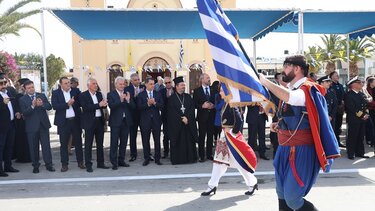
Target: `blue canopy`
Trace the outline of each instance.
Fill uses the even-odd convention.
[[[156,9],[149,10],[141,9],[125,9],[121,10],[111,9],[48,9],[53,14],[80,37],[86,40],[104,40],[145,39],[207,39],[202,26],[198,11],[195,9]],[[260,38],[292,19],[294,13],[290,10],[244,10],[237,9],[224,11],[237,29],[241,38],[251,38],[255,40]]]
[[[349,34],[351,39],[359,37],[370,36],[375,33],[375,12],[368,12],[364,11],[358,12],[344,12],[322,11],[304,11],[303,14],[304,29],[304,33],[331,34]],[[295,17],[291,22],[285,24],[274,31],[276,32],[298,32],[298,21]]]

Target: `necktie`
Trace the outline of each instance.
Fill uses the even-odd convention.
[[[206,99],[209,100],[210,96],[209,92],[208,91],[208,87],[206,87],[205,90]]]
[[[150,98],[153,98],[152,91],[149,93]]]
[[[33,101],[35,97],[34,95],[31,95],[31,100]]]

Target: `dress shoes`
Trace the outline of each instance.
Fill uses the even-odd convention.
[[[217,188],[218,187],[212,187],[214,188],[208,187],[206,191],[201,193],[201,196],[207,196],[211,195],[212,192],[215,196]]]
[[[33,170],[34,175],[35,174],[39,173],[39,168],[38,167],[34,167]]]
[[[122,163],[118,163],[118,166],[126,167],[130,167],[130,165],[124,162],[120,162]]]
[[[145,160],[142,165],[145,166],[147,166],[148,165],[150,161],[149,160]]]
[[[213,161],[213,156],[208,156],[207,159]]]
[[[86,169],[86,168],[83,162],[82,161],[78,163],[78,167],[81,169]]]
[[[164,159],[168,158],[168,154],[164,154],[162,157],[162,159]]]
[[[366,159],[371,157],[364,155],[359,155],[355,157],[365,158]]]
[[[130,160],[128,161],[131,162],[132,162],[136,160],[136,156],[132,156]]]
[[[205,159],[199,159],[199,162],[203,163],[204,161],[205,163]]]
[[[118,170],[118,167],[116,166],[112,166],[112,170]]]
[[[253,185],[255,186],[250,186],[249,189],[249,191],[245,192],[245,195],[253,195],[256,189],[257,191],[258,189],[258,184]]]
[[[105,164],[101,164],[97,165],[97,168],[105,169],[109,169],[109,167],[104,165]]]
[[[270,160],[266,155],[262,154],[260,156],[261,159],[266,160]]]
[[[3,171],[0,171],[0,177],[8,177],[8,174]]]
[[[47,165],[46,170],[51,172],[55,172],[55,168],[52,166],[48,166]]]
[[[354,156],[348,156],[348,159],[353,160],[354,160]]]
[[[16,169],[11,166],[12,167],[6,168],[5,167],[5,172],[16,173],[20,171]]]
[[[86,166],[86,171],[90,173],[94,172],[93,171],[92,166]]]
[[[68,165],[62,165],[61,172],[65,172],[68,171]]]
[[[162,165],[164,164],[159,161],[154,162],[158,165]]]

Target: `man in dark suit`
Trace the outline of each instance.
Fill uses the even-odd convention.
[[[146,90],[140,93],[137,100],[137,105],[140,112],[140,124],[144,157],[145,161],[143,162],[143,166],[148,165],[151,159],[150,156],[150,135],[152,131],[154,141],[155,159],[155,163],[158,165],[163,165],[160,161],[160,138],[161,126],[162,122],[161,120],[160,111],[163,107],[163,101],[161,96],[159,92],[154,91],[154,83],[155,83],[153,78],[146,78],[145,82],[146,84]]]
[[[58,132],[60,139],[60,151],[61,161],[62,165],[61,172],[66,172],[68,169],[69,157],[68,153],[69,149],[68,148],[70,136],[72,135],[75,141],[75,149],[76,157],[78,165],[81,169],[85,169],[83,162],[82,142],[80,128],[80,119],[81,111],[78,99],[80,92],[77,88],[71,88],[70,82],[67,77],[63,77],[59,79],[60,88],[52,92],[52,106],[56,111],[55,116],[54,123],[58,128]]]
[[[163,100],[164,106],[162,110],[161,109],[161,114],[163,126],[163,147],[164,153],[162,158],[167,158],[169,153],[170,145],[169,147],[170,143],[169,144],[170,139],[168,133],[168,120],[167,122],[168,117],[168,113],[167,109],[168,99],[174,92],[172,84],[171,78],[167,76],[167,77],[164,78],[165,88],[161,89],[160,92],[161,95]]]
[[[200,80],[202,85],[194,90],[193,98],[195,106],[197,110],[197,116],[199,131],[199,139],[198,144],[199,158],[200,156],[199,162],[205,162],[205,139],[207,134],[206,153],[207,159],[213,160],[213,156],[212,152],[213,144],[214,123],[215,117],[215,105],[214,107],[215,98],[214,100],[215,92],[210,86],[210,78],[208,74],[205,73],[200,76]]]
[[[5,177],[9,175],[4,172],[19,172],[18,170],[13,168],[11,162],[13,151],[15,136],[15,113],[17,112],[15,109],[15,97],[11,95],[11,93],[7,91],[7,80],[3,77],[0,76],[0,120],[1,124],[0,129],[0,177]],[[3,166],[3,160],[4,162],[4,169]]]
[[[259,157],[265,160],[269,160],[269,159],[265,154],[266,150],[265,137],[265,127],[266,121],[268,118],[266,114],[265,113],[263,108],[257,105],[253,105],[255,106],[248,106],[246,121],[248,124],[248,143],[254,150],[255,152],[257,144],[258,146]],[[257,138],[259,142],[259,145],[257,143]]]
[[[363,158],[368,158],[370,157],[365,155],[364,143],[365,129],[366,120],[369,118],[369,111],[367,107],[367,102],[364,95],[361,91],[363,84],[359,78],[356,76],[348,81],[347,85],[350,89],[345,96],[345,108],[347,115],[348,136],[346,145],[347,149],[347,153],[348,159],[352,160],[356,157]]]
[[[104,151],[103,147],[104,133],[104,127],[105,123],[103,109],[107,107],[107,100],[103,99],[102,93],[98,91],[98,85],[96,79],[90,78],[87,83],[88,90],[80,94],[79,99],[82,108],[81,123],[82,128],[85,130],[85,156],[86,172],[93,172],[91,158],[92,160],[92,146],[95,135],[95,137],[97,152],[97,168],[108,169],[109,167],[105,166],[104,161]]]
[[[140,123],[140,113],[136,110],[138,109],[131,109],[131,111],[133,123],[130,127],[130,132],[129,130],[130,136],[130,149],[131,157],[130,162],[135,161],[137,157],[137,144],[136,140],[137,140],[138,127]],[[137,102],[138,94],[142,92],[144,90],[144,86],[141,85],[139,77],[137,73],[133,73],[130,77],[131,78],[131,82],[129,86],[125,88],[125,92],[129,92],[131,94],[131,98],[134,99],[135,104]]]
[[[49,129],[51,126],[48,116],[47,112],[53,108],[44,94],[35,92],[34,85],[32,81],[26,81],[24,85],[26,93],[24,96],[19,99],[20,108],[25,120],[25,128],[30,149],[30,153],[32,164],[34,168],[32,173],[39,173],[39,141],[42,147],[43,160],[44,160],[47,170],[52,172],[56,170],[53,168],[51,151],[50,144]]]
[[[131,110],[136,108],[135,104],[129,92],[124,93],[125,83],[125,79],[122,77],[117,77],[115,80],[115,90],[107,94],[108,102],[110,109],[109,125],[111,128],[110,156],[110,160],[112,164],[112,169],[117,171],[118,166],[129,167],[129,165],[125,162],[125,158],[126,148],[128,140],[129,128],[133,123],[132,119]],[[118,143],[120,138],[120,144]]]

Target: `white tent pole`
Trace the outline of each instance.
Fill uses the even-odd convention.
[[[257,66],[256,55],[256,40],[253,40],[253,64],[256,70],[257,70]]]
[[[298,52],[299,54],[303,54],[304,48],[303,44],[304,44],[303,40],[304,26],[303,13],[301,10],[298,14]]]
[[[347,79],[349,82],[350,78],[350,54],[349,49],[350,51],[349,44],[349,35],[348,33],[346,42],[347,52],[347,56],[346,54],[347,58],[347,65],[348,63],[347,75],[348,79]]]
[[[42,45],[43,61],[44,85],[44,92],[47,97],[48,95],[48,87],[47,72],[46,55],[46,50],[45,37],[44,20],[44,9],[42,9],[41,12],[41,25],[42,41]]]
[[[84,84],[86,84],[83,80],[83,73],[84,69],[83,64],[83,45],[82,47],[83,43],[82,44],[83,40],[83,39],[80,39],[79,42],[79,60],[80,64],[79,64],[80,80],[80,89],[83,90],[84,90]]]

